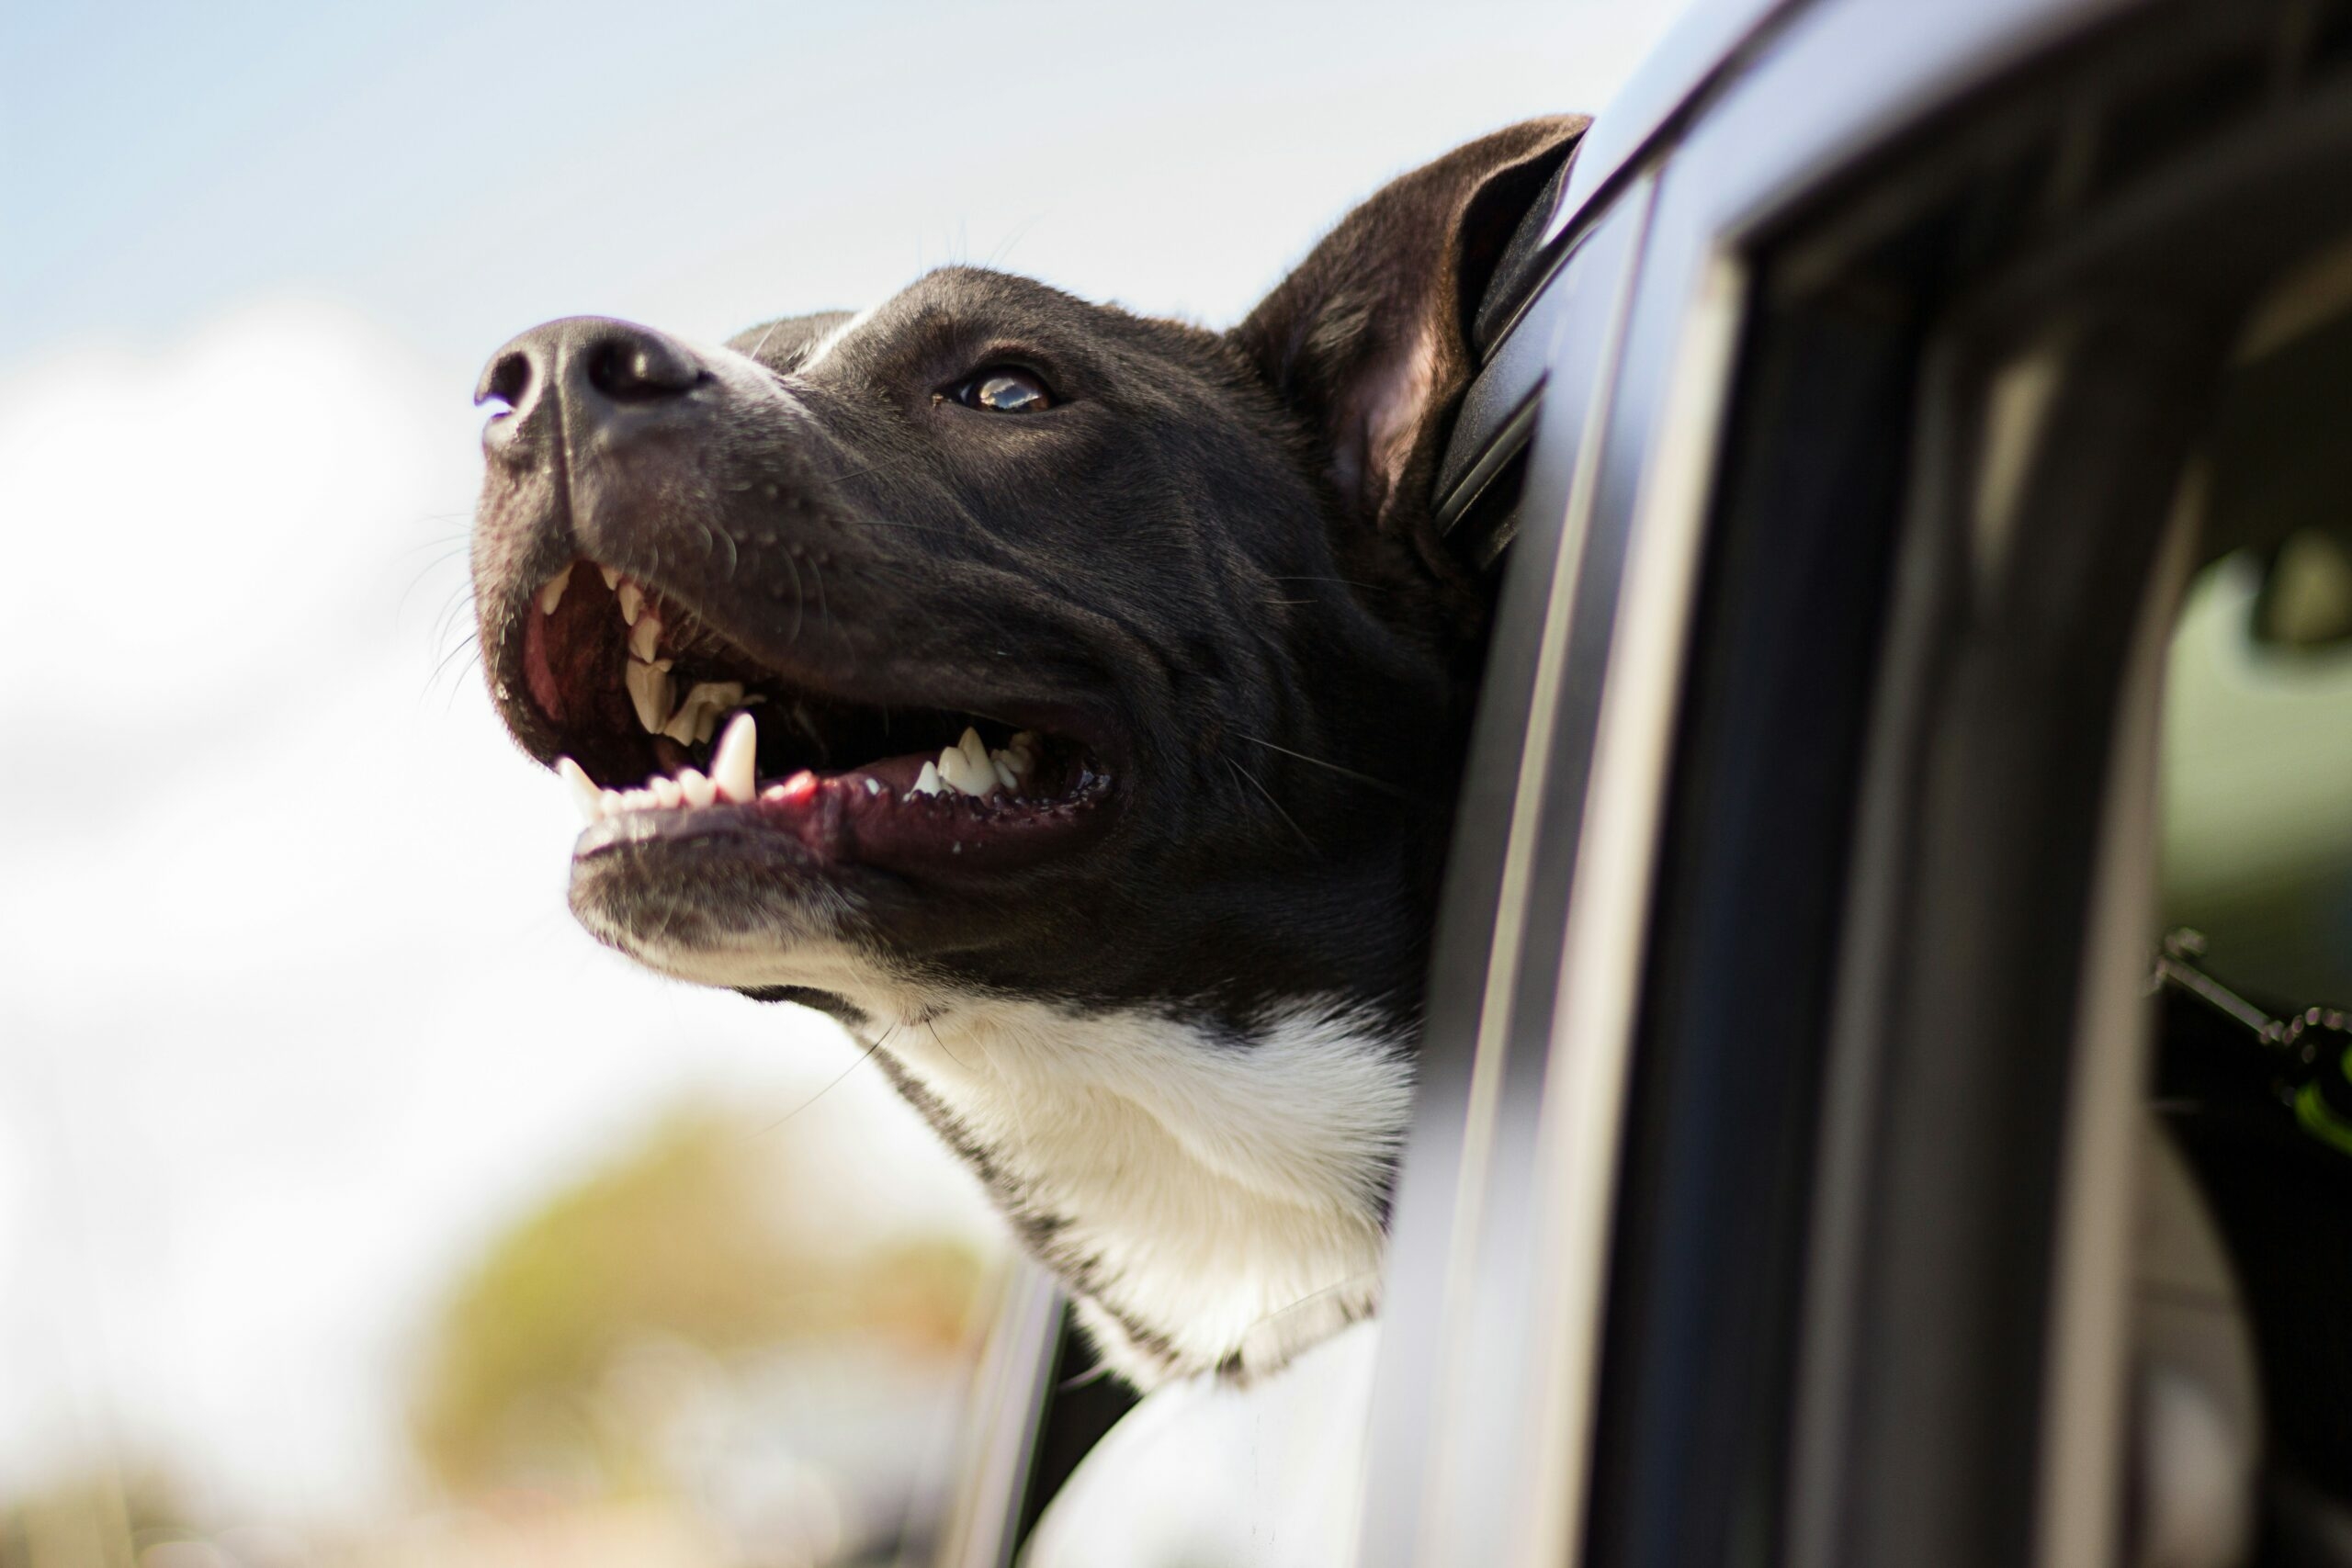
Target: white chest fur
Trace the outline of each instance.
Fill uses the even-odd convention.
[[[1244,1376],[1270,1370],[1374,1308],[1383,1242],[1380,1198],[1408,1120],[1410,1062],[1393,1028],[1341,1009],[1308,1006],[1285,1012],[1237,1039],[1146,1011],[1074,1012],[1035,1003],[989,1000],[876,1024],[870,1038],[897,1063],[913,1098],[979,1168],[1018,1225],[1076,1288],[1082,1314],[1119,1371],[1146,1387],[1172,1376],[1222,1366]]]

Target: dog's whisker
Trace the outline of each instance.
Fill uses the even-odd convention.
[[[788,640],[797,647],[805,616],[806,594],[795,551],[788,549],[782,556],[793,580],[794,619]]]
[[[1351,1276],[1329,1286],[1318,1289],[1269,1312],[1255,1320],[1245,1334],[1335,1294],[1352,1290],[1379,1280],[1378,1270],[1373,1270]]]
[[[1321,849],[1256,775],[1229,758],[1223,758],[1226,766],[1259,791],[1270,806],[1312,852],[1320,857]]]
[[[886,1028],[851,1064],[802,1103],[772,1123],[760,1129],[755,1135],[762,1138],[771,1135],[821,1100],[858,1069],[869,1062],[898,1025],[894,1022],[889,1028]]]
[[[404,614],[409,601],[428,577],[447,565],[456,557],[462,553],[462,546],[445,549],[441,555],[423,565],[411,578],[396,603],[394,613],[396,618]],[[460,591],[469,592],[469,585]]]
[[[470,581],[465,581],[456,586],[435,618],[429,632],[430,639],[437,645],[446,640],[460,617],[473,607],[474,597]]]
[[[860,522],[860,528],[889,528],[954,536],[959,535],[964,531],[895,521],[866,519]]]
[[[469,631],[467,636],[440,656],[429,676],[426,688],[428,694],[450,667],[452,660],[479,650],[479,632]]]
[[[1370,592],[1383,591],[1383,585],[1337,576],[1303,574],[1272,576],[1268,581],[1293,582],[1326,582],[1340,584]]]
[[[1253,735],[1242,734],[1241,739],[1351,779],[1399,799],[1416,805],[1424,804],[1413,794],[1391,783],[1329,761],[1304,753]]]
[[[935,1018],[926,1017],[922,1021],[931,1033],[935,1044],[961,1068],[968,1074],[972,1069],[969,1065],[962,1061],[945,1043],[939,1033]]]
[[[818,560],[812,557],[809,561],[810,570],[816,581],[820,614],[830,635],[834,628],[826,592],[821,567]]]

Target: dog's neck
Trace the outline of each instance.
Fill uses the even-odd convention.
[[[1407,1122],[1411,1085],[1408,1044],[1401,1026],[1360,1010],[1305,1004],[1236,1033],[1143,1010],[1083,1011],[1028,1001],[988,999],[881,1010],[860,1032],[907,1096],[977,1172],[1035,1251],[1062,1277],[1111,1365],[1140,1387],[1209,1370],[1242,1379],[1277,1368],[1299,1349],[1370,1314],[1377,1299],[1386,1183]]]

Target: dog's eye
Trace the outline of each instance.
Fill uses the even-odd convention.
[[[1009,367],[1001,367],[982,371],[963,384],[957,390],[956,400],[968,407],[995,412],[1025,413],[1041,412],[1055,406],[1057,400],[1040,378],[1029,371]]]

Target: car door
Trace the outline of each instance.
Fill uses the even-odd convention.
[[[1430,1022],[1431,1075],[1399,1194],[1362,1558],[1364,1563],[2110,1563],[2132,1545],[2132,1234],[2154,931],[2154,741],[2165,629],[2196,543],[2184,506],[2211,400],[2248,302],[2284,265],[2352,225],[2341,6],[1997,3],[1964,8],[1826,0],[1807,6],[1718,7],[1703,59],[1669,61],[1583,149],[1554,225],[1564,244],[1640,200],[1645,227],[1614,369],[1561,504],[1582,537],[1557,682],[1483,724],[1477,766],[1521,783],[1500,827],[1464,823]],[[1517,704],[1499,636],[1487,702]]]

